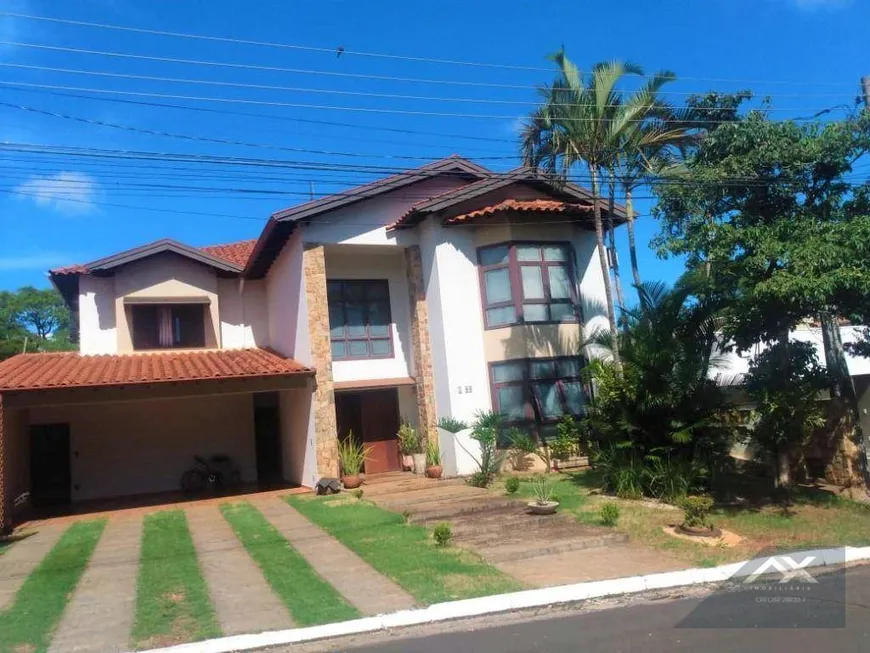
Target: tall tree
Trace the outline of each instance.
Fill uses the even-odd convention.
[[[605,293],[610,330],[615,334],[617,327],[607,250],[605,246],[601,189],[602,177],[612,165],[626,129],[644,116],[645,108],[637,105],[620,111],[621,96],[617,86],[626,75],[643,75],[640,66],[620,61],[614,61],[597,64],[589,75],[584,76],[562,50],[550,56],[560,70],[556,81],[539,89],[544,103],[528,119],[523,131],[521,146],[523,158],[527,165],[542,168],[548,173],[566,180],[571,170],[580,165],[585,165],[589,171],[593,196],[593,216],[599,260],[605,283]],[[613,347],[612,355],[618,368],[620,362],[618,347]]]
[[[0,291],[0,360],[25,351],[54,351],[75,349],[75,345],[71,342],[70,335],[71,315],[56,289],[37,289],[31,286],[25,286],[14,292]]]

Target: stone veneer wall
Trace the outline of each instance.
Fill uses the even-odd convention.
[[[805,458],[808,470],[808,476],[824,476],[825,482],[842,487],[858,487],[864,485],[860,446],[856,439],[853,415],[846,401],[839,399],[832,399],[824,403],[825,424],[813,433],[805,451]]]
[[[437,439],[437,417],[434,382],[425,286],[420,248],[415,245],[406,248],[405,252],[411,314],[411,339],[414,358],[419,431],[425,442],[431,437]]]
[[[304,277],[308,314],[308,323],[312,363],[316,372],[313,402],[317,472],[320,476],[339,477],[339,468],[337,443],[337,428],[332,370],[331,346],[330,342],[325,255],[323,246],[311,244],[305,247],[303,254]]]

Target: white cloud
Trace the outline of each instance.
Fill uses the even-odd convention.
[[[4,256],[0,255],[0,271],[48,270],[68,264],[77,258],[64,253],[46,251],[48,252],[37,252],[30,254],[11,256]]]
[[[99,192],[99,186],[95,179],[85,173],[75,172],[61,172],[48,177],[34,177],[16,187],[14,191],[18,197],[32,201],[38,205],[69,215],[81,215],[89,213],[96,209],[95,202]]]

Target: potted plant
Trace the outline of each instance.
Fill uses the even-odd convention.
[[[338,442],[338,454],[342,477],[341,479],[345,489],[354,489],[359,487],[362,483],[361,474],[365,463],[369,458],[372,447],[365,447],[354,439],[352,431],[350,431],[346,439]]]
[[[420,450],[420,440],[415,428],[407,421],[404,419],[397,433],[400,448],[402,455],[402,466],[404,471],[412,471],[414,468],[414,463],[413,454]]]
[[[431,478],[436,479],[440,478],[443,472],[439,444],[437,439],[431,438],[427,441],[426,462],[426,475]]]
[[[559,505],[558,501],[553,500],[553,484],[547,477],[541,476],[534,479],[531,484],[534,496],[534,500],[527,504],[531,513],[537,515],[549,515],[555,513]]]

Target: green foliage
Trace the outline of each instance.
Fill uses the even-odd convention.
[[[338,456],[342,474],[346,476],[355,476],[360,474],[364,466],[365,462],[369,459],[372,447],[364,447],[362,443],[356,441],[353,436],[353,432],[349,432],[347,438],[338,441]]]
[[[504,461],[505,453],[497,451],[497,443],[499,439],[503,419],[501,414],[493,411],[482,411],[477,413],[471,436],[480,444],[481,451],[480,458],[476,461],[479,469],[472,476],[469,483],[477,487],[487,487],[499,472]]]
[[[422,448],[422,442],[415,428],[407,421],[403,420],[397,433],[400,448],[403,454],[409,455],[423,453]]]
[[[561,417],[557,425],[557,434],[555,438],[547,442],[551,457],[555,460],[564,462],[579,452],[581,432],[576,420],[572,415],[565,414]]]
[[[620,516],[620,508],[616,503],[608,502],[602,505],[599,510],[599,514],[600,522],[605,526],[612,527],[616,525]]]
[[[463,421],[449,417],[441,417],[438,423],[439,427],[451,433],[457,433],[468,428],[468,425]]]
[[[25,351],[31,352],[38,351],[55,351],[76,349],[70,341],[71,314],[56,289],[37,289],[31,286],[26,286],[15,292],[0,291],[0,360]]]
[[[362,488],[357,488],[352,491],[352,495],[358,500],[361,500],[364,494],[364,492]]]
[[[431,438],[427,440],[426,447],[426,457],[428,466],[436,466],[441,465],[441,457],[439,443],[436,438]]]
[[[692,484],[712,473],[725,457],[731,445],[733,430],[722,415],[726,402],[721,389],[708,372],[720,363],[712,354],[715,333],[714,306],[692,297],[688,287],[682,286],[669,290],[662,284],[642,284],[638,289],[641,304],[635,309],[626,311],[623,326],[618,335],[622,360],[621,369],[608,360],[595,359],[586,367],[586,374],[595,382],[596,390],[583,424],[592,445],[592,461],[603,473],[606,487],[621,496],[632,497],[648,494],[655,496],[677,496],[683,492],[668,486]],[[610,352],[614,340],[612,333],[593,335],[592,344]],[[660,475],[677,473],[682,477],[669,481]]]
[[[826,372],[818,365],[814,344],[805,342],[787,341],[778,343],[764,350],[751,361],[745,380],[745,386],[750,399],[755,403],[753,427],[747,430],[747,437],[771,456],[778,456],[778,464],[789,465],[791,455],[799,451],[809,439],[814,429],[824,425],[824,414],[818,399],[819,392],[827,385]],[[788,469],[780,468],[779,480],[790,480]]]
[[[532,479],[531,484],[532,493],[536,503],[542,505],[554,500],[553,495],[554,485],[548,476],[540,475]]]
[[[515,476],[510,476],[504,480],[505,490],[507,494],[515,494],[519,490],[520,484],[520,479]]]
[[[525,470],[529,465],[528,457],[532,454],[536,453],[538,449],[536,440],[532,436],[516,427],[509,428],[506,438],[509,448],[509,454],[512,466],[514,470],[521,471]]]
[[[713,505],[713,500],[710,496],[696,495],[691,495],[683,498],[679,504],[684,511],[684,519],[681,525],[691,528],[712,528],[712,523],[710,519],[710,515]]]
[[[403,520],[405,524],[410,524],[413,513],[409,510],[405,509],[402,513]]]
[[[443,547],[449,544],[453,536],[452,526],[448,523],[444,522],[436,525],[433,530],[433,537],[437,546]]]

